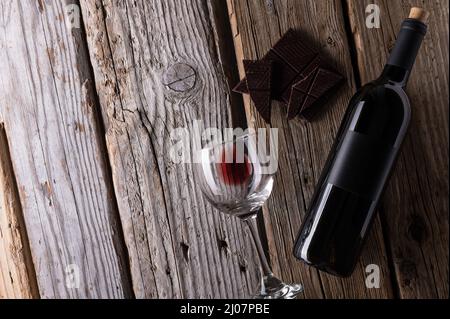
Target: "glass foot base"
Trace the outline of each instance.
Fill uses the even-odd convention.
[[[284,283],[280,280],[272,275],[270,275],[262,278],[260,287],[257,294],[252,298],[257,299],[295,299],[299,294],[303,292],[303,286],[300,284],[288,284],[290,285]]]

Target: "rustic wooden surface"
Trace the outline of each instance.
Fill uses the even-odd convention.
[[[12,0],[1,2],[0,27],[0,59],[5,62],[0,65],[0,112],[10,147],[11,158],[16,180],[41,297],[76,298],[92,298],[125,297],[130,295],[129,283],[125,272],[126,262],[117,235],[116,214],[106,169],[105,154],[98,131],[88,57],[79,30],[71,31],[66,24],[63,1],[49,2]],[[79,289],[71,289],[70,272],[78,266],[80,278]]]
[[[389,271],[380,224],[376,222],[369,240],[370,248],[366,249],[353,275],[346,279],[340,279],[317,271],[296,260],[292,254],[293,244],[325,161],[349,99],[356,89],[348,45],[348,41],[344,26],[344,15],[341,1],[316,1],[314,5],[304,1],[233,1],[229,0],[228,4],[233,33],[237,48],[242,47],[242,52],[237,51],[238,60],[261,58],[270,47],[291,27],[301,30],[310,37],[314,38],[317,46],[323,52],[333,57],[336,68],[346,76],[347,83],[338,96],[329,102],[328,109],[320,119],[308,124],[298,121],[286,121],[286,107],[280,103],[273,103],[272,126],[280,128],[280,151],[279,166],[273,193],[263,210],[269,242],[270,254],[275,272],[282,274],[286,281],[302,282],[305,286],[304,298],[390,298],[392,294]],[[380,289],[367,289],[364,284],[365,278],[365,267],[370,264],[379,264],[382,273]],[[247,99],[247,112],[250,125],[258,127],[263,126],[264,122],[249,104]]]
[[[21,212],[21,206],[11,161],[9,157],[9,147],[3,125],[0,124],[0,252],[0,299],[9,297],[16,298],[37,298],[39,295],[37,287],[34,269],[29,248],[29,244],[25,227]]]
[[[449,240],[448,199],[449,190],[448,185],[448,127],[449,111],[448,76],[449,64],[448,55],[449,39],[448,35],[449,1],[436,1],[429,6],[425,6],[430,12],[429,30],[423,44],[408,84],[407,91],[412,105],[412,118],[410,128],[392,178],[381,202],[381,213],[393,264],[400,298],[448,298],[448,244]],[[380,29],[368,29],[363,27],[365,19],[364,10],[369,1],[353,0],[349,4],[351,21],[358,55],[358,62],[362,83],[374,78],[379,74],[388,55],[388,50],[394,41],[403,17],[407,16],[415,1],[370,1],[379,5],[384,18]]]
[[[210,206],[197,187],[191,166],[172,162],[169,149],[175,141],[170,138],[171,129],[178,127],[189,127],[195,119],[201,120],[205,127],[231,127],[230,92],[219,60],[211,9],[205,1],[114,1],[81,1],[92,63],[106,130],[106,141],[113,171],[113,179],[130,260],[134,291],[138,298],[181,298],[185,297],[210,298],[244,297],[254,292],[257,282],[257,265],[248,236],[239,220],[225,216]]]
[[[296,0],[180,0],[158,1],[97,0],[63,1],[37,0],[29,1],[9,0],[0,2],[0,164],[0,297],[127,298],[243,298],[252,294],[258,283],[258,268],[252,246],[241,222],[215,211],[201,195],[195,183],[191,166],[172,163],[169,151],[175,140],[170,137],[172,128],[188,126],[197,118],[206,126],[265,126],[246,95],[243,99],[229,91],[242,73],[242,58],[260,58],[290,26],[302,30],[347,78],[347,84],[327,103],[327,109],[315,122],[285,121],[286,109],[280,104],[273,104],[273,126],[280,129],[280,159],[274,194],[263,209],[263,229],[274,271],[287,281],[300,281],[306,286],[303,298],[448,298],[448,1],[423,1],[423,6],[431,12],[430,30],[421,50],[408,87],[413,109],[411,128],[373,228],[355,273],[349,278],[341,279],[324,274],[295,260],[292,254],[292,245],[349,98],[360,84],[375,78],[380,72],[403,19],[413,3],[408,0],[375,0],[381,9],[381,29],[365,28],[367,0],[300,1]],[[367,289],[365,268],[369,263],[381,266],[380,289]],[[72,28],[66,17],[68,4],[80,5],[82,15],[81,28]],[[71,276],[66,267],[75,263],[81,270],[80,289],[69,289],[66,282]]]

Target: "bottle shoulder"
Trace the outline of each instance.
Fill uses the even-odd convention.
[[[376,80],[367,84],[362,87],[350,102],[348,113],[348,118],[345,125],[345,129],[376,137],[386,141],[393,146],[397,146],[400,140],[398,136],[403,136],[410,122],[411,112],[409,101],[407,96],[404,90],[401,86]]]
[[[392,106],[401,106],[405,108],[410,108],[410,103],[409,98],[403,86],[393,83],[381,78],[368,83],[361,87],[352,99],[350,104],[354,103],[358,103],[363,100],[373,99],[376,100],[380,100],[385,102],[389,102],[388,104]],[[382,105],[386,105],[383,102]]]
[[[367,83],[360,88],[361,93],[368,93],[375,90],[383,90],[381,89],[394,91],[398,95],[407,97],[406,91],[404,86],[398,83],[390,81],[384,78],[380,78],[373,81]]]

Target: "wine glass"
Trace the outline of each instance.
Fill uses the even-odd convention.
[[[253,298],[264,299],[293,299],[304,290],[301,284],[286,284],[276,277],[272,272],[263,249],[256,225],[256,217],[258,212],[270,195],[273,187],[273,177],[274,173],[273,160],[274,146],[271,139],[264,134],[244,134],[227,142],[219,142],[204,148],[196,153],[197,158],[194,164],[196,178],[204,195],[213,206],[225,213],[242,219],[248,226],[260,261],[261,271],[261,282],[257,293]],[[270,156],[266,156],[268,151],[272,152]],[[272,159],[272,163],[267,163],[268,159]]]

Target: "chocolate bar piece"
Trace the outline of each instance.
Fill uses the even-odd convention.
[[[245,77],[244,79],[237,84],[233,89],[234,92],[244,94],[249,94],[249,92],[247,86],[247,81]]]
[[[327,69],[320,67],[318,67],[305,78],[296,83],[292,87],[288,108],[288,119],[291,119],[299,115],[304,118],[309,119],[312,115],[310,109],[318,100],[325,96],[335,87],[340,83],[343,78],[341,75],[332,70]]]
[[[254,103],[255,107],[265,121],[270,123],[271,109],[271,85],[272,63],[269,61],[259,61],[243,60],[246,77],[246,86]]]
[[[273,99],[283,102],[288,105],[288,118],[292,118],[299,115],[305,118],[313,113],[312,106],[332,89],[339,84],[343,77],[333,69],[319,53],[310,48],[302,38],[298,32],[290,29],[261,60],[263,62],[272,62],[272,86],[270,96]],[[251,94],[247,78],[239,82],[233,90],[238,93]],[[297,85],[295,89],[292,88]]]
[[[322,59],[319,55],[315,55],[314,58],[307,63],[301,73],[297,75],[292,84],[293,85],[311,76],[318,68],[323,63]],[[289,86],[283,91],[281,95],[280,100],[288,105],[289,104],[292,86]]]
[[[290,87],[294,81],[302,74],[305,68],[314,60],[318,53],[309,48],[302,39],[298,32],[290,29],[269,51],[261,60],[264,61],[271,61],[273,65],[273,79],[272,98],[281,101],[282,94],[287,90],[290,92]],[[249,90],[246,86],[246,79],[243,79],[233,90],[238,93],[249,94]]]

